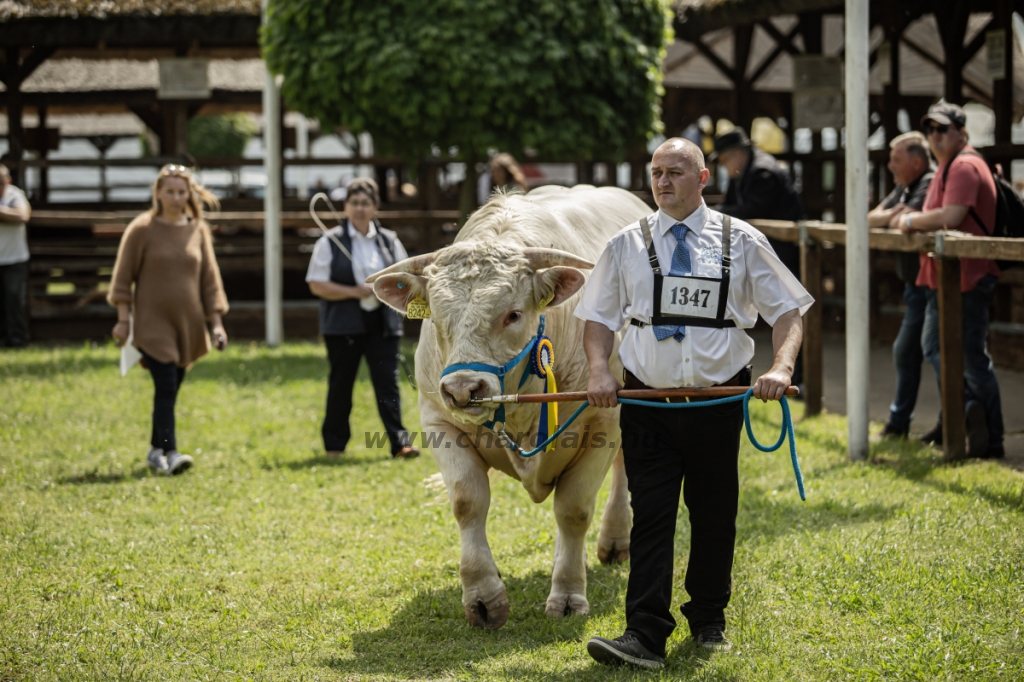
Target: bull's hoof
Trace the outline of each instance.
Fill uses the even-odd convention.
[[[510,612],[510,607],[505,590],[503,588],[498,596],[489,605],[478,599],[474,604],[465,606],[466,619],[472,626],[487,629],[499,629],[507,622]]]
[[[560,618],[572,615],[585,615],[589,613],[589,603],[584,595],[565,594],[555,595],[553,594],[547,599],[545,613],[549,617],[556,618]]]
[[[629,547],[628,543],[616,543],[614,541],[610,547],[606,547],[598,546],[598,558],[602,564],[606,564],[617,563],[621,564],[629,561]]]

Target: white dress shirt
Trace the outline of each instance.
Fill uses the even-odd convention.
[[[0,265],[9,265],[28,261],[30,256],[28,248],[26,227],[24,222],[0,222]],[[28,204],[24,192],[11,184],[7,184],[4,190],[0,195],[0,206],[8,208],[22,208]]]
[[[725,318],[735,321],[736,328],[687,327],[682,343],[671,337],[658,342],[651,327],[629,325],[631,317],[649,324],[654,310],[654,279],[639,221],[624,228],[609,241],[589,277],[575,315],[581,319],[600,323],[615,332],[628,325],[618,353],[625,368],[650,387],[661,388],[716,385],[728,380],[750,363],[754,354],[754,341],[742,330],[753,327],[759,314],[772,326],[781,315],[798,308],[802,316],[814,300],[778,258],[764,235],[748,224],[733,217],[731,224],[731,275]],[[684,241],[690,252],[692,276],[721,278],[723,214],[709,209],[702,201],[702,205],[682,222],[689,227]],[[670,228],[678,221],[659,210],[648,218],[662,273],[668,274],[677,241]]]
[[[353,259],[353,272],[356,286],[365,284],[366,278],[384,268],[384,261],[377,242],[377,230],[372,220],[365,236],[357,230],[346,219],[346,229],[352,245],[351,252]],[[315,244],[306,277],[306,282],[324,282],[331,281],[331,269],[332,251],[328,235],[319,238]],[[372,311],[380,307],[380,302],[374,294],[360,299],[360,307],[366,311]],[[407,254],[401,242],[395,239],[395,262],[407,259]],[[339,224],[328,232],[339,238],[343,229]]]

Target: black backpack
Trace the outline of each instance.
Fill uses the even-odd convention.
[[[1019,239],[1024,238],[1024,200],[1016,192],[1010,183],[993,173],[997,196],[995,226],[991,232],[971,206],[969,209],[970,215],[988,236]],[[1002,269],[1022,266],[1024,263],[1017,261],[997,261],[997,265]],[[943,172],[943,189],[945,189],[948,173],[953,161],[949,162]],[[970,154],[983,158],[976,151],[961,151],[957,156],[964,154]]]

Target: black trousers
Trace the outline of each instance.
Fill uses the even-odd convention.
[[[740,433],[743,422],[742,403],[731,403],[717,406],[689,408],[659,408],[623,405],[620,413],[624,458],[633,515],[630,548],[630,570],[626,598],[626,631],[635,635],[653,652],[664,656],[666,641],[677,625],[671,611],[675,532],[680,490],[690,518],[691,544],[684,585],[691,599],[680,608],[693,633],[707,624],[725,625],[724,611],[730,599],[739,487],[738,458]]]
[[[21,347],[28,343],[29,335],[26,317],[29,262],[24,262],[5,265],[0,265],[0,341],[5,342],[8,347]]]
[[[186,373],[186,369],[173,363],[161,363],[142,351],[146,365],[152,376],[155,388],[152,421],[151,446],[166,451],[176,450],[175,416],[174,412],[177,395]]]
[[[384,337],[382,309],[363,314],[367,333],[351,335],[324,335],[330,367],[329,383],[325,417],[322,427],[322,435],[326,451],[344,451],[351,437],[349,418],[352,407],[352,393],[361,357],[366,357],[377,402],[378,411],[388,437],[392,454],[410,444],[408,433],[402,424],[398,383],[398,361],[400,350],[400,337]]]

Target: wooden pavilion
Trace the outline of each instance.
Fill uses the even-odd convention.
[[[748,129],[760,117],[783,123],[787,149],[776,156],[789,165],[799,187],[810,218],[844,221],[844,155],[839,130],[829,131],[835,141],[829,149],[822,130],[812,132],[809,148],[796,149],[794,117],[794,62],[808,55],[843,56],[843,0],[677,0],[675,25],[676,39],[666,56],[663,119],[667,134],[678,134],[704,116],[715,122],[723,118]],[[870,203],[877,202],[893,185],[884,165],[888,157],[888,140],[909,129],[915,129],[928,106],[942,98],[963,105],[975,102],[991,109],[994,115],[993,143],[978,148],[991,165],[1001,164],[1008,176],[1015,160],[1024,159],[1024,144],[1013,143],[1014,128],[1024,115],[1024,55],[1013,27],[1015,12],[1024,12],[1024,2],[1009,0],[959,0],[870,2],[871,43],[869,95],[870,132],[879,143],[871,152]],[[1019,268],[1004,271],[997,291],[990,330],[990,348],[997,363],[1024,370],[1020,341],[1024,333],[1024,272]],[[871,251],[871,322],[873,338],[882,341],[893,339],[902,318],[901,283],[895,278],[893,253]],[[826,329],[843,330],[844,308],[844,266],[841,247],[824,249],[822,302]]]

